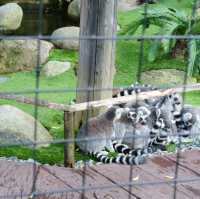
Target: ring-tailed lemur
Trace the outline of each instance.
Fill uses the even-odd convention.
[[[151,147],[153,152],[159,150],[166,150],[166,145],[169,141],[169,135],[176,134],[177,130],[177,129],[173,121],[172,113],[169,112],[164,109],[154,108],[154,110],[152,110],[150,126],[152,127],[151,129],[150,136],[151,138],[149,143],[149,147]]]
[[[143,106],[140,106],[136,107],[128,107],[135,110],[135,111],[130,117],[133,119],[131,120],[136,120],[136,121],[135,125],[131,126],[130,128],[126,130],[126,132],[124,136],[123,143],[127,144],[129,146],[134,149],[146,147],[148,144],[148,138],[150,135],[149,129],[147,124],[149,116],[150,116],[151,112],[147,107]]]
[[[159,99],[161,100],[157,100],[153,103],[147,103],[143,101],[136,102],[132,103],[131,102],[124,105],[126,107],[132,107],[136,108],[142,104],[145,104],[148,109],[150,110],[151,114],[149,118],[148,127],[148,128],[150,132],[150,138],[149,143],[151,143],[150,146],[155,146],[157,145],[161,147],[167,142],[167,135],[171,133],[176,133],[176,128],[174,120],[173,111],[174,113],[174,106],[172,102],[170,101],[172,100],[171,96],[166,96]]]
[[[113,144],[112,142],[120,137],[119,142],[120,143],[124,135],[126,130],[125,126],[133,125],[137,121],[130,117],[135,110],[128,108],[111,107],[104,113],[96,117],[89,119],[80,129],[77,135],[77,139],[90,139],[87,141],[77,141],[77,144],[82,151],[93,155],[100,161],[104,163],[110,163],[133,164],[140,164],[144,163],[145,159],[143,156],[124,155],[120,154],[115,158],[108,157],[108,152],[104,150],[114,151]]]
[[[125,145],[115,141],[114,139],[113,143],[113,147],[116,152],[131,156],[140,157],[146,157],[147,153],[146,150],[142,150],[147,148],[148,144],[149,130],[148,132],[147,126],[146,124],[151,112],[149,111],[147,107],[143,106],[140,106],[136,108],[131,107],[129,112],[128,115],[129,120],[133,122],[132,123],[128,122],[126,117],[124,120],[120,120],[120,124],[115,126],[115,131],[121,131],[125,132],[123,140],[123,142],[126,140],[130,140],[129,145],[131,148],[130,152],[119,150],[124,148],[124,145],[128,150],[128,146]],[[133,134],[132,132],[134,132],[134,136]]]
[[[124,136],[123,145],[119,144],[116,142],[114,142],[114,148],[117,152],[126,154],[137,155],[143,155],[157,151],[158,149],[165,150],[165,145],[168,139],[168,133],[172,133],[171,120],[167,117],[168,115],[161,110],[154,107],[151,111],[145,107],[139,105],[138,109],[140,109],[138,116],[139,116],[140,120],[139,125],[136,125],[132,131],[128,131]],[[131,135],[133,136],[134,134],[134,139],[131,139]],[[142,134],[142,137],[137,138],[137,136],[141,136]],[[147,138],[150,136],[149,140]]]
[[[176,114],[175,119],[178,132],[182,137],[186,137],[190,136],[192,128],[197,121],[197,117],[194,111],[195,110],[191,110],[193,109],[188,107],[183,107],[180,113],[178,114]]]
[[[144,106],[140,106],[136,108],[130,108],[136,111],[134,112],[130,112],[129,118],[130,118],[134,121],[135,121],[134,125],[127,128],[129,126],[125,126],[126,128],[126,132],[124,136],[123,143],[123,144],[113,141],[113,147],[116,152],[130,155],[139,156],[147,155],[148,149],[147,151],[149,141],[148,141],[150,134],[149,128],[147,124],[148,123],[148,119],[151,113],[149,109]]]
[[[176,93],[174,93],[169,95],[161,97],[160,96],[160,100],[156,103],[155,108],[161,111],[161,115],[158,117],[156,118],[160,118],[162,119],[164,123],[164,127],[159,128],[159,133],[154,135],[156,136],[154,138],[152,134],[152,136],[154,141],[153,144],[155,147],[156,148],[160,148],[161,150],[165,150],[166,147],[165,147],[167,143],[173,142],[177,139],[176,136],[178,132],[178,129],[176,123],[176,115],[179,115],[181,112],[183,104],[182,103],[182,97]]]

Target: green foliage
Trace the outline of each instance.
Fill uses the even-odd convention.
[[[25,147],[20,146],[16,147],[4,147],[0,148],[0,156],[8,157],[12,157],[14,156],[20,159],[26,160],[29,159],[34,159],[39,162],[45,164],[47,163],[51,165],[57,164],[59,165],[63,165],[64,163],[64,148],[62,144],[56,144],[54,145],[50,145],[49,147],[41,148],[35,150],[35,153],[33,153],[33,149]],[[78,160],[89,160],[91,157],[79,152],[75,152],[75,159]]]
[[[175,152],[177,147],[176,144],[170,143],[166,146],[167,153],[168,152]]]
[[[159,6],[157,7],[153,7],[147,11],[146,17],[144,17],[145,14],[143,10],[141,13],[141,17],[133,20],[128,24],[125,27],[120,34],[132,34],[136,33],[138,29],[142,26],[148,29],[153,25],[159,27],[159,30],[154,34],[163,35],[188,35],[192,34],[194,35],[200,33],[200,16],[189,14],[184,10],[172,8],[170,8],[163,6]],[[153,62],[157,59],[162,55],[170,54],[174,49],[176,45],[177,41],[173,39],[161,39],[159,40],[153,40],[149,50],[148,59],[149,62]],[[188,55],[189,59],[188,70],[188,76],[192,76],[196,71],[200,72],[199,67],[200,44],[197,40],[193,39],[188,41],[188,52],[186,51]]]
[[[109,151],[108,156],[110,158],[116,158],[118,155],[118,153],[113,151]]]

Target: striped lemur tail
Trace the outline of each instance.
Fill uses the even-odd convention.
[[[150,148],[144,148],[132,149],[128,146],[124,144],[120,144],[116,141],[113,141],[113,147],[116,152],[121,153],[125,155],[131,155],[137,157],[143,156],[141,157],[143,157],[149,153],[151,153],[152,152]]]
[[[165,145],[167,141],[168,136],[167,133],[164,132],[166,131],[160,132],[160,129],[164,129],[166,127],[162,118],[157,118],[157,120],[154,125],[150,132],[150,139],[148,144],[149,145],[143,148],[133,149],[124,144],[120,144],[116,141],[114,141],[112,142],[114,150],[119,153],[121,153],[125,155],[132,155],[137,157],[138,156],[143,156],[158,151],[156,150],[161,150],[165,151],[166,149]]]
[[[97,158],[97,160],[103,163],[115,163],[120,164],[133,165],[137,165],[145,163],[146,160],[144,156],[135,155],[127,154],[123,154],[121,153],[116,156],[118,157],[110,157],[108,156],[108,152],[106,151],[102,151],[100,152],[93,152],[92,155]],[[117,150],[116,152],[118,152]]]
[[[134,93],[134,94],[137,93],[149,91],[154,90],[158,90],[158,88],[148,84],[139,84],[137,81],[136,83],[129,86],[125,88],[122,88],[114,92],[116,93],[113,93],[113,98],[124,96],[131,95]]]

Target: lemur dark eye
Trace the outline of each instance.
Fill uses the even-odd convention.
[[[135,118],[136,118],[137,114],[136,116],[136,113],[131,114],[131,116]]]
[[[174,101],[178,101],[178,97],[174,97]]]
[[[136,118],[137,116],[138,115],[134,112],[129,112],[128,115],[129,118]]]

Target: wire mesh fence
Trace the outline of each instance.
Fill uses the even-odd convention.
[[[136,78],[138,82],[141,82],[141,75],[144,64],[145,55],[144,54],[144,42],[147,40],[155,41],[168,40],[186,40],[190,44],[191,41],[200,39],[200,35],[187,34],[183,35],[149,35],[145,34],[149,22],[148,19],[148,0],[144,4],[143,9],[144,21],[140,35],[116,35],[115,26],[111,31],[112,36],[108,35],[93,34],[88,36],[81,33],[79,37],[74,36],[66,37],[54,37],[42,34],[43,20],[43,1],[40,0],[39,7],[39,14],[38,35],[23,36],[5,35],[0,35],[0,40],[37,40],[37,63],[34,71],[35,73],[35,87],[28,90],[6,90],[0,91],[0,98],[7,99],[13,99],[19,102],[32,104],[34,107],[34,116],[35,120],[34,127],[34,142],[12,143],[1,143],[0,147],[23,146],[32,146],[32,158],[36,161],[36,150],[39,145],[48,144],[61,144],[65,146],[65,158],[72,158],[68,160],[68,165],[70,165],[69,161],[74,161],[74,142],[86,142],[99,141],[106,138],[88,138],[87,136],[84,138],[74,138],[73,126],[76,119],[74,113],[85,110],[85,117],[84,122],[89,120],[91,113],[91,108],[99,108],[106,105],[113,105],[118,104],[121,102],[127,102],[135,100],[137,102],[140,98],[145,99],[149,99],[154,91],[150,91],[148,96],[148,94],[137,93],[130,96],[121,97],[117,99],[109,99],[104,101],[101,99],[94,100],[96,92],[109,91],[111,94],[113,90],[119,90],[123,85],[119,87],[97,87],[93,85],[94,81],[91,74],[88,75],[92,77],[86,80],[86,84],[88,87],[67,88],[43,89],[40,84],[41,78],[41,40],[77,40],[81,43],[82,41],[98,43],[100,41],[112,42],[112,50],[114,50],[114,43],[118,41],[134,41],[136,40],[140,42],[138,57],[138,65]],[[173,194],[172,198],[177,198],[177,189],[178,183],[186,183],[200,181],[199,177],[193,178],[181,178],[178,176],[179,172],[179,168],[181,144],[181,133],[169,133],[168,136],[179,138],[179,142],[176,155],[176,165],[173,179],[166,181],[145,182],[137,183],[132,181],[133,175],[134,165],[130,164],[130,170],[128,182],[120,182],[117,184],[100,186],[87,186],[86,183],[87,166],[85,161],[84,165],[81,186],[75,188],[57,189],[44,192],[39,192],[36,187],[37,173],[37,162],[34,162],[32,172],[33,179],[31,192],[21,191],[23,192],[4,195],[0,194],[0,198],[36,198],[42,196],[49,197],[54,194],[62,194],[67,197],[68,193],[76,192],[81,193],[81,198],[85,198],[86,191],[110,189],[114,187],[128,187],[128,198],[132,198],[132,190],[136,186],[159,186],[165,184],[173,184]],[[59,110],[65,112],[65,137],[62,139],[58,139],[42,141],[38,141],[38,122],[38,112],[39,106],[47,107],[47,108]],[[46,94],[54,94],[83,93],[86,95],[85,102],[78,102],[76,105],[72,105],[53,103],[40,99],[40,95],[45,93]],[[188,64],[182,86],[177,88],[171,88],[183,94],[183,106],[185,101],[185,92],[191,88],[194,90],[199,90],[199,83],[190,87],[186,85],[188,76],[187,73],[193,55],[190,51],[188,55]],[[157,91],[153,97],[156,97],[166,95],[165,90],[172,92],[168,86]],[[133,131],[132,136],[126,138],[131,139],[133,144],[134,139],[142,138],[145,139],[149,139],[149,135],[136,135]],[[117,19],[117,0],[108,0],[113,3],[112,8],[114,16],[113,19]],[[103,26],[97,27],[99,24],[91,24],[86,29],[86,30],[91,28],[94,33],[99,29],[103,29]],[[97,75],[97,63],[90,66],[90,71]],[[195,15],[198,1],[194,1],[192,12],[192,19]],[[99,5],[98,9],[104,9],[103,5],[109,2],[102,0],[103,4],[98,1]],[[93,13],[98,12],[99,14],[102,10],[95,10],[96,7],[92,4],[95,7],[91,7]],[[81,0],[81,6],[84,8],[86,0]],[[124,136],[118,136],[114,139],[119,140],[124,139]],[[195,132],[192,136],[198,136],[200,132]],[[22,95],[31,95],[35,97],[31,98]],[[95,57],[98,49],[94,49],[94,55]],[[110,58],[114,60],[114,55]],[[97,22],[100,20],[97,16]],[[98,62],[97,58],[94,62]],[[113,67],[111,63],[109,67]],[[82,19],[84,16],[82,13]],[[94,80],[96,77],[94,74]],[[91,55],[89,56],[93,59]]]

